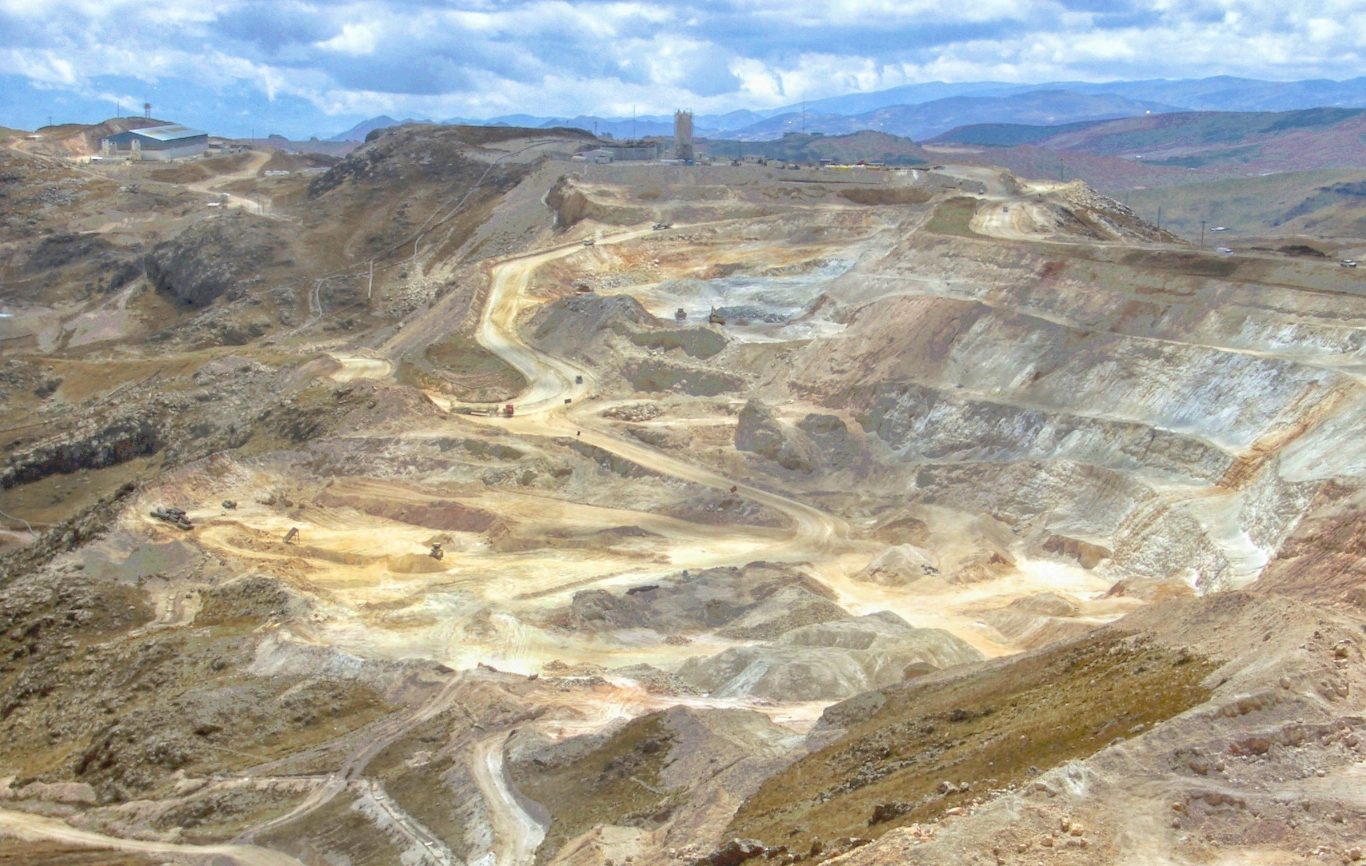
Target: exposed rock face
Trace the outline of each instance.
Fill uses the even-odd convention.
[[[1078,539],[1051,533],[1041,546],[1044,551],[1076,560],[1083,568],[1091,569],[1112,556],[1112,551],[1103,546]]]
[[[805,623],[848,616],[821,584],[785,565],[757,562],[741,568],[718,568],[669,578],[656,584],[637,587],[620,594],[602,590],[588,590],[576,593],[569,608],[555,614],[556,624],[571,628],[600,630],[650,628],[662,633],[673,634],[723,628],[747,631],[769,627],[776,621],[789,621],[796,616],[806,616]]]
[[[939,574],[939,570],[933,558],[925,551],[912,545],[907,544],[891,546],[869,563],[855,578],[888,586],[905,586]]]
[[[648,359],[630,363],[623,368],[623,374],[637,391],[654,392],[675,390],[694,396],[710,396],[739,391],[744,387],[745,381],[742,377],[732,374],[695,366],[672,363],[663,360]]]
[[[785,853],[785,849],[770,849],[759,841],[751,839],[732,839],[723,846],[710,854],[694,861],[694,866],[739,866],[743,863],[759,858],[770,859],[775,853],[779,856]]]
[[[740,412],[735,434],[735,446],[737,450],[751,452],[768,459],[789,470],[809,473],[813,469],[814,457],[811,445],[804,435],[781,422],[767,406],[756,398],[750,398]]]
[[[239,214],[225,215],[196,224],[172,240],[158,245],[145,259],[148,275],[159,290],[169,293],[183,302],[197,306],[206,306],[221,296],[243,289],[249,280],[274,259],[284,245],[268,221]]]
[[[45,442],[26,452],[10,455],[10,464],[0,472],[0,488],[8,488],[55,474],[64,474],[86,469],[98,469],[124,462],[132,458],[156,453],[163,445],[156,412],[144,411],[123,415],[93,429],[79,430],[53,441]]]
[[[791,629],[769,644],[734,648],[708,658],[689,659],[678,671],[679,678],[718,697],[750,696],[778,700],[826,700],[847,698],[866,690],[895,684],[905,679],[908,668],[926,665],[936,669],[982,659],[981,654],[962,640],[940,629],[917,629],[893,613],[883,612],[862,617],[814,624]]]
[[[725,348],[728,342],[725,336],[712,329],[704,328],[692,328],[690,329],[668,329],[639,333],[631,337],[632,342],[642,347],[662,349],[667,351],[680,350],[693,358],[704,359],[713,357]]]
[[[593,294],[577,294],[546,305],[537,312],[530,325],[530,334],[538,346],[558,354],[578,355],[594,347],[608,333],[623,335],[632,334],[659,323],[635,298],[626,295],[604,296]]]
[[[797,423],[796,427],[808,437],[824,464],[835,470],[851,467],[860,459],[861,443],[851,432],[843,418],[832,414],[810,413]]]
[[[559,229],[567,229],[586,219],[608,224],[625,225],[648,221],[651,217],[650,211],[642,207],[609,204],[587,194],[568,177],[562,177],[545,196],[545,201],[555,214],[555,226]]]

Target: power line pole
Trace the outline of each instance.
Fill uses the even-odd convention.
[[[1205,228],[1206,224],[1206,220],[1202,219],[1200,222],[1201,227],[1199,247],[1203,248],[1204,244]]]
[[[367,293],[367,301],[371,300],[373,295],[373,283],[374,263],[374,259],[371,259],[369,263],[369,279]]]

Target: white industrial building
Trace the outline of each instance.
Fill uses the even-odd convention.
[[[119,157],[135,160],[170,160],[200,155],[208,149],[208,133],[177,124],[168,124],[124,131],[104,138],[101,143],[101,155],[105,157]]]

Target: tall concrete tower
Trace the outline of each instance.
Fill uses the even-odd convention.
[[[693,129],[693,113],[689,110],[679,110],[675,112],[674,125],[675,147],[675,158],[692,162],[694,158]]]

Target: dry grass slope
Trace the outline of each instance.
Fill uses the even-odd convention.
[[[811,852],[813,843],[847,836],[876,837],[899,825],[932,820],[978,795],[1024,782],[1039,771],[1092,754],[1114,740],[1130,736],[1202,702],[1209,693],[1200,683],[1214,666],[1202,659],[1106,633],[961,675],[856,698],[827,712],[827,718],[849,727],[839,739],[769,779],[740,809],[726,835],[759,839],[801,853]],[[890,819],[873,821],[879,805]],[[955,786],[946,794],[938,790],[944,780]]]

